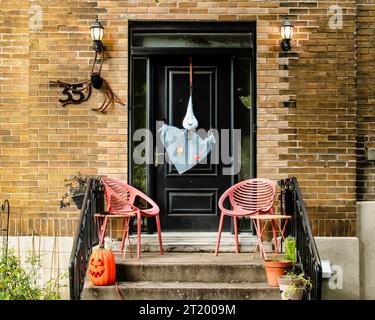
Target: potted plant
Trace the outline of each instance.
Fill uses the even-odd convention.
[[[264,263],[264,267],[266,272],[268,284],[271,286],[276,286],[276,288],[279,284],[278,281],[278,277],[284,275],[293,268],[293,261],[291,260],[286,259],[284,255],[274,255],[272,259],[265,259],[263,263]]]
[[[285,275],[278,277],[279,284],[282,300],[302,300],[303,295],[305,291],[311,290],[312,286],[310,278],[306,276],[303,272],[289,272]]]
[[[83,175],[79,173],[70,179],[66,179],[65,182],[66,182],[64,186],[68,189],[68,193],[65,193],[65,194],[60,202],[60,207],[63,207],[70,206],[70,203],[66,201],[67,197],[69,196],[72,198],[76,205],[78,209],[81,209],[84,198],[85,193],[89,176]]]

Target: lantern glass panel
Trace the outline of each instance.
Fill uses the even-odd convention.
[[[292,26],[282,26],[281,29],[281,38],[284,39],[290,39],[288,40],[292,39],[293,34],[293,30]]]
[[[93,27],[92,29],[91,27],[91,32],[92,40],[97,41],[101,41],[103,37],[103,29],[99,27]]]

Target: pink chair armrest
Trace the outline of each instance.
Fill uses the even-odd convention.
[[[139,209],[143,212],[147,214],[155,214],[159,213],[160,210],[158,205],[149,197],[145,194],[139,190],[133,187],[132,187],[136,192],[136,196],[138,196],[145,201],[152,207],[148,209]]]
[[[231,188],[230,188],[228,189],[223,193],[219,199],[218,204],[218,206],[221,211],[225,211],[226,210],[230,210],[225,208],[223,204],[225,200],[229,195]]]

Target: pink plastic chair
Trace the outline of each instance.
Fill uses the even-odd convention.
[[[125,216],[125,223],[121,247],[121,251],[123,251],[125,241],[128,231],[129,221],[131,217],[137,217],[137,257],[140,258],[141,236],[141,225],[142,217],[155,217],[161,256],[163,253],[163,248],[162,243],[160,222],[158,205],[146,195],[139,190],[123,182],[108,177],[104,177],[101,179],[104,185],[107,207],[106,211],[110,212],[112,215]],[[152,207],[148,209],[141,209],[134,205],[135,201],[137,197],[149,204]],[[106,229],[106,220],[102,227],[102,233],[99,239],[104,242],[104,236]]]
[[[221,211],[220,223],[219,225],[218,236],[215,254],[217,257],[219,248],[223,224],[225,214],[226,215],[233,217],[236,247],[236,253],[238,254],[239,250],[237,217],[240,217],[263,214],[273,214],[273,210],[275,190],[275,183],[270,180],[261,178],[256,178],[243,181],[238,183],[226,190],[219,200],[218,205]],[[233,209],[224,208],[224,202],[226,198],[228,198]],[[274,238],[276,234],[273,223],[272,223]],[[260,221],[257,220],[258,227],[256,228],[260,230]]]

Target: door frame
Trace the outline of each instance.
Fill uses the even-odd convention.
[[[174,55],[178,54],[185,55],[200,55],[219,54],[232,55],[231,66],[231,112],[233,112],[234,104],[233,100],[234,96],[233,90],[234,82],[233,66],[234,58],[243,56],[250,57],[252,71],[251,76],[252,94],[252,102],[250,126],[252,136],[251,141],[251,152],[253,160],[250,167],[251,177],[256,177],[257,171],[257,156],[256,152],[257,146],[257,91],[256,76],[257,72],[256,65],[256,21],[226,22],[159,21],[153,21],[129,20],[128,23],[128,181],[132,183],[132,159],[133,149],[132,140],[133,118],[132,81],[134,72],[133,67],[133,58],[142,57],[147,58],[147,92],[146,113],[147,117],[146,122],[149,130],[154,131],[153,114],[153,99],[151,99],[153,92],[152,74],[153,70],[150,61],[150,57],[160,55]],[[133,34],[139,32],[146,32],[150,33],[167,32],[205,32],[209,33],[222,32],[230,33],[247,32],[251,33],[251,42],[252,48],[136,48],[132,47]],[[153,164],[147,165],[147,175],[148,179],[146,189],[146,193],[152,198],[154,194],[154,175]],[[153,233],[155,229],[154,223],[154,219],[147,218],[147,233]],[[231,176],[232,185],[237,182],[237,176]]]

